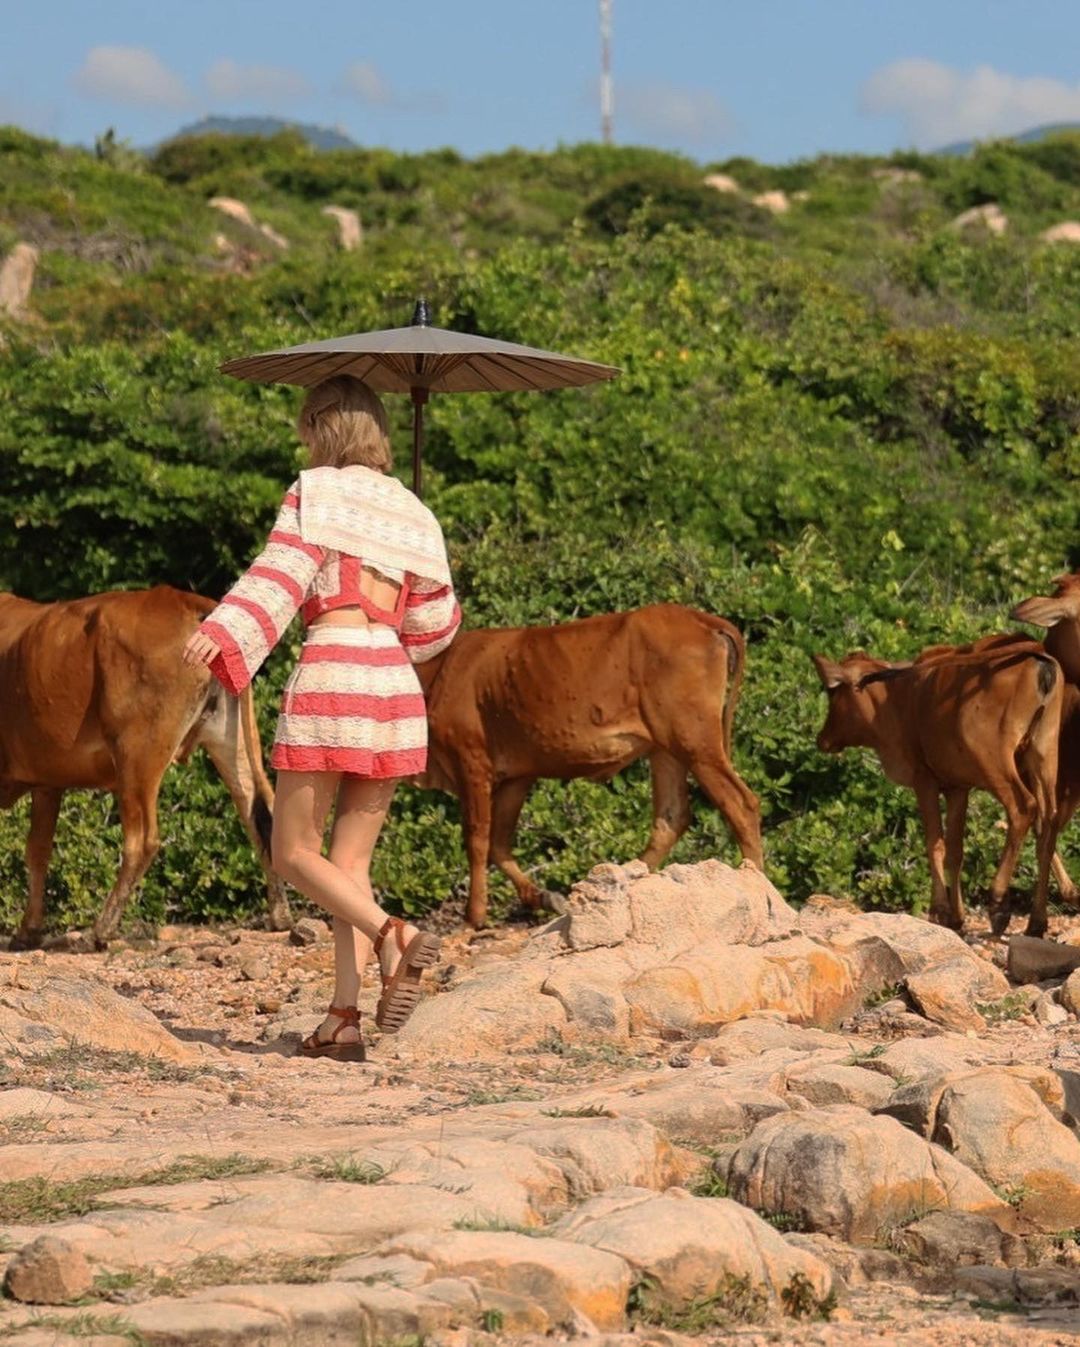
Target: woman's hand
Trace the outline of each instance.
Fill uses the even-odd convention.
[[[189,639],[184,648],[182,655],[184,663],[188,665],[209,665],[216,659],[221,652],[220,647],[212,640],[197,629]]]

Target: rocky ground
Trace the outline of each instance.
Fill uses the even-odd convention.
[[[292,935],[177,927],[97,956],[52,950],[0,956],[0,1267],[6,1271],[0,1338],[19,1344],[433,1344],[450,1347],[551,1338],[599,1343],[1052,1344],[1080,1338],[1080,921],[1056,919],[1057,942],[961,938],[910,917],[863,914],[823,898],[794,913],[756,872],[710,862],[649,877],[639,865],[600,867],[570,894],[569,914],[542,928],[449,933],[432,992],[399,1036],[370,1039],[367,1064],[297,1060],[292,1047],[317,1021],[330,992],[327,928],[307,918]]]

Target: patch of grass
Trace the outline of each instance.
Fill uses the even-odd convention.
[[[787,1285],[781,1290],[781,1299],[786,1313],[793,1318],[820,1321],[827,1321],[831,1318],[837,1303],[835,1292],[831,1291],[824,1297],[818,1297],[812,1284],[805,1274],[797,1271],[793,1273]]]
[[[378,1184],[386,1178],[389,1171],[383,1166],[373,1161],[358,1159],[353,1155],[328,1157],[315,1161],[311,1168],[313,1176],[320,1179],[369,1185]]]
[[[805,1223],[801,1217],[796,1214],[782,1211],[778,1212],[767,1212],[760,1210],[756,1213],[765,1221],[781,1233],[801,1232],[806,1229]]]
[[[483,1311],[479,1321],[481,1330],[489,1333],[496,1334],[502,1331],[504,1323],[504,1315],[502,1311],[496,1308],[488,1308]]]
[[[235,1154],[221,1157],[205,1156],[183,1156],[172,1165],[137,1175],[90,1175],[76,1180],[54,1181],[38,1176],[0,1184],[0,1221],[37,1224],[85,1214],[92,1209],[98,1196],[113,1190],[152,1185],[167,1185],[206,1179],[222,1179],[263,1172],[269,1168],[269,1162]]]
[[[976,1009],[990,1024],[1019,1019],[1029,1010],[1029,999],[1023,992],[1016,991],[996,1000],[983,1003],[976,1003]]]
[[[854,1051],[842,1064],[857,1066],[880,1057],[886,1052],[886,1044],[876,1044],[864,1052]]]
[[[544,1116],[555,1118],[613,1118],[618,1116],[604,1105],[585,1105],[580,1107],[564,1109],[558,1107],[541,1111]]]
[[[712,1198],[727,1198],[729,1194],[729,1186],[726,1178],[710,1165],[700,1176],[689,1185],[689,1190],[694,1196]]]
[[[1018,1183],[1002,1185],[991,1185],[992,1189],[1002,1200],[1015,1209],[1020,1208],[1025,1200],[1032,1195],[1032,1189],[1022,1182]]]
[[[208,1077],[234,1081],[239,1073],[207,1065],[185,1065],[154,1056],[146,1056],[133,1052],[112,1050],[80,1044],[76,1051],[67,1046],[20,1058],[23,1070],[42,1074],[44,1087],[54,1090],[78,1091],[99,1088],[101,1083],[93,1075],[112,1076],[116,1075],[135,1076],[157,1083],[188,1083]]]
[[[700,1295],[678,1307],[673,1306],[664,1299],[657,1281],[650,1277],[642,1278],[632,1287],[627,1307],[627,1314],[631,1321],[655,1326],[691,1336],[702,1336],[717,1328],[725,1328],[738,1324],[761,1324],[768,1316],[768,1297],[762,1289],[753,1285],[749,1276],[738,1277],[728,1273],[712,1293]]]
[[[532,1101],[544,1098],[543,1092],[522,1086],[513,1086],[500,1090],[487,1090],[480,1088],[470,1090],[464,1100],[465,1107],[472,1107],[516,1101]]]
[[[89,1338],[109,1335],[122,1338],[136,1347],[146,1347],[147,1340],[136,1327],[118,1315],[95,1315],[90,1312],[69,1317],[53,1314],[38,1316],[9,1331],[14,1334],[31,1329],[53,1329],[59,1334],[77,1338]]]
[[[46,1119],[39,1114],[28,1113],[13,1116],[0,1123],[0,1142],[14,1144],[27,1141],[46,1131],[48,1125]]]
[[[209,1287],[234,1284],[262,1284],[272,1282],[295,1284],[311,1284],[329,1280],[334,1270],[348,1255],[311,1256],[269,1255],[245,1261],[205,1253],[171,1275],[155,1276],[141,1269],[114,1273],[100,1273],[95,1277],[92,1294],[104,1300],[136,1289],[149,1297],[185,1295]]]
[[[870,994],[864,999],[863,1008],[869,1010],[876,1008],[902,995],[904,989],[902,983],[896,982],[885,986]]]
[[[528,1226],[495,1218],[485,1217],[478,1214],[472,1217],[460,1218],[454,1222],[453,1229],[473,1232],[516,1233],[535,1238],[548,1236],[548,1232],[545,1228]]]

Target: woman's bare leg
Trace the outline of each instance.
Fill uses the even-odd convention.
[[[355,1005],[362,972],[370,953],[370,944],[385,923],[387,916],[374,900],[369,877],[370,861],[396,782],[341,777],[336,774],[280,771],[277,776],[272,849],[275,871],[334,918],[335,960],[335,1005]],[[383,945],[381,957],[383,972],[391,975],[400,957],[396,941],[390,940]],[[329,858],[321,855],[325,824],[336,794],[338,801]],[[355,1041],[354,1030],[342,1030],[339,1041]],[[326,1021],[329,1031],[336,1027],[335,1016]],[[406,927],[407,940],[416,928]]]

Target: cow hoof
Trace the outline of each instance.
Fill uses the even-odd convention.
[[[24,952],[38,949],[42,944],[42,931],[32,931],[24,932],[20,931],[13,935],[8,946],[9,952]]]

